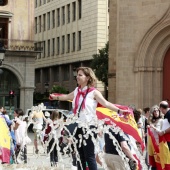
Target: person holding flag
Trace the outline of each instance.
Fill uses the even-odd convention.
[[[93,133],[94,137],[92,134],[87,138],[82,137],[80,140],[80,136],[84,136],[87,134],[87,130],[92,130],[96,129],[96,127],[98,119],[96,113],[96,108],[98,103],[99,103],[103,106],[118,113],[129,112],[128,110],[123,110],[118,108],[118,107],[111,103],[106,100],[98,90],[94,88],[96,81],[97,80],[95,75],[91,68],[87,67],[79,67],[77,70],[77,81],[78,87],[72,92],[68,94],[62,95],[60,95],[50,94],[50,99],[53,100],[59,100],[64,101],[73,100],[72,105],[75,116],[77,116],[77,121],[79,125],[76,132],[75,136],[78,141],[77,147],[79,154],[81,163],[77,162],[78,170],[82,169],[81,166],[82,164],[83,170],[86,170],[86,161],[88,164],[89,170],[97,170],[97,166],[95,156],[94,144],[92,140],[93,137],[95,138],[96,134]],[[84,130],[83,126],[84,127],[87,127],[87,125],[89,129]]]
[[[160,159],[161,165],[163,170],[169,170],[170,168],[170,110],[169,105],[167,101],[161,101],[159,105],[160,110],[164,115],[164,119],[161,131],[158,132],[159,136],[159,145],[160,155]]]

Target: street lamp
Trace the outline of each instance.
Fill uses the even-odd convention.
[[[49,83],[47,81],[44,85],[44,86],[46,90],[46,95],[48,95],[48,93]]]

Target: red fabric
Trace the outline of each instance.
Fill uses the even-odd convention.
[[[162,142],[167,143],[165,142],[170,142],[170,133],[166,133],[168,134],[164,134],[163,136],[159,136],[159,142],[161,143]]]
[[[154,146],[154,149],[156,153],[159,153],[159,147],[152,132],[149,127],[148,129],[148,133],[151,138],[153,146]]]
[[[81,91],[80,86],[79,86],[77,90],[78,90],[78,92],[76,96],[75,102],[75,106],[73,112],[75,114],[76,114],[79,104],[79,99],[81,95],[82,95],[84,98],[88,90],[88,92],[90,92],[96,89],[92,87],[85,89],[87,90]],[[80,108],[84,109],[85,108],[85,104],[86,98],[85,98],[82,104],[82,107]]]
[[[48,135],[51,131],[51,127],[49,123],[48,122],[47,128],[45,130],[45,135],[43,141],[44,142],[48,140]]]
[[[0,151],[1,149],[0,160],[2,160],[3,163],[10,163],[10,150],[6,148],[1,148]]]

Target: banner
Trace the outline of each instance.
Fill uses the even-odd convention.
[[[0,151],[1,149],[0,160],[4,163],[10,163],[10,142],[11,138],[10,133],[8,127],[4,118],[0,116]]]
[[[116,112],[106,108],[102,107],[98,107],[96,108],[96,112],[98,119],[103,119],[107,118],[109,120],[104,122],[107,124],[112,124],[112,122],[114,123],[119,127],[126,133],[132,136],[135,140],[141,144],[142,149],[143,151],[145,147],[141,137],[136,123],[134,118],[133,113],[131,109],[128,108],[130,107],[119,105],[114,105],[123,110],[129,110],[130,112],[131,113],[127,113],[119,114]]]

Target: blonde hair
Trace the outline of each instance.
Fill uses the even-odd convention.
[[[97,79],[92,69],[88,67],[79,67],[78,69],[77,67],[77,72],[81,70],[82,71],[84,71],[82,72],[86,75],[85,76],[89,77],[89,79],[87,83],[88,86],[95,86]]]

